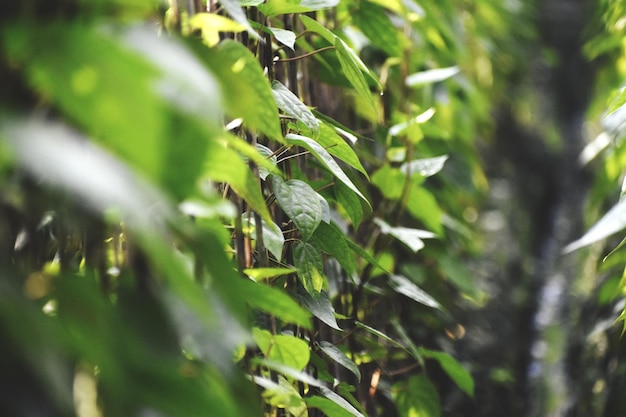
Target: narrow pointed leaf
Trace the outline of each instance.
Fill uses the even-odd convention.
[[[456,66],[451,67],[429,70],[412,74],[407,77],[405,81],[405,84],[410,87],[417,87],[438,82],[440,82],[452,77],[460,72],[460,69]]]
[[[303,305],[317,318],[324,323],[335,330],[342,331],[337,322],[335,316],[335,311],[326,292],[322,290],[319,294],[313,295],[308,294],[298,295],[298,297]]]
[[[377,107],[365,77],[362,72],[359,62],[349,50],[349,48],[344,41],[337,37],[334,42],[336,54],[341,66],[342,72],[357,92],[371,108],[377,114]]]
[[[626,199],[623,199],[614,206],[595,224],[580,238],[566,246],[563,250],[564,253],[568,253],[601,240],[611,235],[620,231],[626,227]]]
[[[402,47],[399,36],[400,33],[391,21],[384,8],[369,1],[362,1],[352,16],[355,26],[370,40],[372,44],[385,51],[388,55],[397,57],[402,55]]]
[[[284,112],[305,124],[314,134],[316,137],[319,133],[319,122],[317,119],[309,109],[299,98],[280,82],[275,80],[272,84],[272,89],[275,100],[279,108]]]
[[[356,376],[358,381],[362,380],[361,379],[361,374],[356,364],[346,356],[346,354],[334,345],[326,341],[321,341],[319,345],[322,351],[329,357],[340,365],[347,369],[351,372]]]
[[[278,203],[283,210],[299,229],[304,241],[309,240],[322,220],[322,207],[319,201],[318,194],[305,182],[298,180],[292,180],[284,181],[280,176],[274,175],[271,178],[274,194]]]
[[[375,218],[374,222],[380,227],[383,234],[388,234],[394,237],[403,243],[415,253],[424,247],[423,239],[437,237],[434,233],[418,229],[399,227],[393,227],[389,225],[380,218]]]
[[[254,30],[251,26],[248,20],[245,12],[242,8],[240,4],[239,0],[219,0],[220,3],[228,13],[234,20],[245,28],[250,35],[256,39],[260,38],[258,34]]]
[[[327,398],[348,412],[351,416],[358,417],[366,417],[353,406],[346,400],[342,397],[333,391],[329,389],[324,386],[320,387],[320,392]]]
[[[339,0],[302,0],[298,1],[288,0],[269,0],[258,6],[259,10],[266,15],[271,17],[282,14],[303,13],[326,9],[334,7],[339,4]]]
[[[431,296],[407,278],[400,275],[390,275],[389,280],[390,286],[397,292],[419,303],[433,308],[440,309],[441,307],[439,303]]]
[[[354,192],[369,205],[369,202],[356,186],[352,182],[333,158],[330,153],[314,140],[304,136],[293,134],[289,134],[284,137],[290,144],[294,144],[302,147],[308,150],[340,181]]]

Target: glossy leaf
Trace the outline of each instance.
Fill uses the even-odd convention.
[[[273,95],[279,108],[285,113],[304,123],[314,134],[316,137],[319,133],[319,122],[317,119],[305,104],[293,93],[278,81],[273,81],[272,86]]]
[[[293,134],[288,134],[284,137],[290,144],[294,144],[302,147],[310,151],[334,176],[366,202],[369,206],[369,203],[365,197],[346,175],[341,168],[328,152],[318,143],[312,139],[304,136]]]
[[[322,221],[322,208],[317,193],[306,183],[300,180],[291,180],[285,181],[279,176],[273,175],[271,178],[272,186],[276,200],[283,210],[300,230],[303,240],[308,241]]]
[[[298,297],[303,305],[317,318],[324,323],[335,330],[342,331],[337,322],[335,316],[335,311],[329,298],[327,293],[323,290],[318,294],[313,295],[309,294],[299,295]]]
[[[320,293],[324,284],[323,265],[323,261],[321,253],[318,249],[309,243],[301,242],[296,242],[293,247],[293,259],[297,270],[298,276],[303,286],[308,293],[315,297]]]
[[[361,204],[362,199],[361,199],[346,186],[338,182],[333,188],[336,201],[338,202],[345,211],[351,222],[354,229],[358,229],[363,217],[363,208]]]
[[[448,158],[447,154],[442,156],[422,159],[417,159],[403,164],[400,169],[405,175],[409,175],[418,174],[424,177],[428,177],[434,175],[442,170]]]
[[[356,376],[358,381],[362,380],[361,379],[361,374],[358,368],[355,363],[346,356],[346,354],[334,345],[326,341],[321,341],[319,345],[321,350],[329,357],[340,365],[347,369],[351,372]]]
[[[342,397],[333,391],[329,389],[324,386],[320,387],[320,391],[322,395],[341,407],[341,408],[345,410],[351,415],[355,417],[365,417],[363,414]]]
[[[605,238],[626,228],[626,199],[623,199],[615,205],[579,239],[567,245],[563,250],[565,254],[589,245]]]
[[[405,277],[400,275],[389,275],[389,282],[391,287],[397,292],[419,303],[433,308],[440,309],[441,307],[439,303],[434,298],[424,291],[411,281]]]
[[[346,238],[342,232],[333,224],[321,223],[313,235],[311,242],[329,255],[337,259],[337,260],[349,276],[356,272],[356,264],[351,251],[346,241]]]
[[[303,340],[294,336],[284,335],[274,335],[268,331],[253,327],[252,331],[253,337],[259,348],[268,359],[299,371],[302,371],[309,361],[310,356],[308,344]]]
[[[421,86],[443,81],[456,75],[461,71],[457,66],[453,66],[453,67],[434,69],[420,72],[409,75],[405,80],[405,84],[410,87],[421,87]]]
[[[268,30],[270,31],[277,41],[291,49],[293,51],[295,47],[296,38],[296,34],[289,30],[278,28],[269,27]]]
[[[423,239],[437,237],[434,233],[418,229],[399,227],[393,227],[389,225],[380,218],[375,218],[374,222],[380,227],[383,234],[388,234],[399,240],[415,253],[424,247]]]

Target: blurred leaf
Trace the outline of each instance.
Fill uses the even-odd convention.
[[[448,158],[447,155],[437,157],[420,159],[418,159],[402,164],[400,169],[405,175],[409,175],[418,174],[424,177],[428,177],[434,175],[443,169],[445,163]]]
[[[260,39],[259,35],[254,31],[249,22],[245,12],[242,8],[239,0],[219,0],[220,3],[232,18],[238,23],[245,28],[252,37],[256,39]]]
[[[273,191],[277,202],[283,210],[299,229],[304,241],[308,241],[321,222],[322,218],[322,208],[316,192],[305,182],[298,180],[292,180],[284,181],[280,176],[274,175],[271,178]]]
[[[340,365],[347,369],[351,372],[357,377],[357,381],[361,381],[361,374],[358,368],[355,363],[346,356],[346,354],[334,345],[326,341],[321,341],[319,345],[321,350],[329,357]]]
[[[266,15],[270,17],[283,14],[298,13],[303,13],[331,8],[339,4],[339,0],[268,0],[259,6],[259,10]]]
[[[273,254],[276,259],[280,261],[282,258],[283,247],[285,241],[283,233],[279,227],[273,222],[268,223],[262,219],[263,238],[265,246],[269,252]],[[242,215],[242,221],[245,226],[250,226],[255,229],[256,225],[255,217],[248,212],[247,212]],[[256,239],[256,233],[252,229],[249,234],[252,239]]]
[[[265,268],[253,268],[245,269],[244,273],[255,281],[260,281],[284,275],[288,275],[296,272],[296,270],[291,268],[274,268],[269,267]]]
[[[391,287],[397,292],[408,297],[421,304],[437,309],[441,309],[440,304],[431,296],[405,277],[400,275],[389,275],[389,282]]]
[[[384,51],[390,56],[401,57],[403,50],[399,38],[400,31],[398,31],[389,18],[384,8],[378,5],[368,1],[361,1],[351,15],[354,23],[373,44]]]
[[[392,394],[397,406],[400,417],[441,417],[441,412],[439,394],[430,381],[423,375],[409,377],[408,381],[395,383],[392,388]]]
[[[377,186],[385,198],[392,200],[396,200],[400,198],[406,182],[406,176],[403,172],[396,168],[392,168],[390,164],[386,163],[371,175],[371,183]]]
[[[323,383],[309,374],[303,371],[298,370],[272,360],[255,357],[251,361],[251,363],[256,364],[262,366],[279,373],[283,375],[313,387],[318,387],[323,386]]]
[[[442,368],[461,390],[471,397],[474,397],[474,381],[470,373],[455,359],[447,353],[429,350],[420,347],[419,351],[424,357],[433,359],[438,361]]]
[[[192,31],[197,30],[201,31],[204,43],[211,47],[212,47],[218,44],[220,40],[219,32],[233,32],[237,33],[246,30],[246,26],[220,15],[212,13],[195,13],[188,22]]]
[[[310,151],[332,174],[361,198],[369,205],[368,201],[365,197],[346,175],[341,168],[328,152],[318,143],[312,139],[304,136],[293,134],[288,134],[284,137],[290,144],[294,144],[302,147]]]
[[[421,87],[421,86],[443,81],[456,75],[460,72],[459,67],[455,66],[452,67],[428,70],[412,74],[407,77],[405,81],[405,84],[410,87]]]
[[[312,408],[316,408],[323,412],[325,416],[334,417],[353,417],[354,415],[344,408],[335,402],[327,398],[319,396],[311,396],[304,399],[308,406]]]
[[[349,188],[341,183],[337,183],[333,188],[336,201],[338,202],[345,211],[352,223],[352,227],[356,230],[360,225],[363,215],[363,209],[361,205],[361,199]]]
[[[238,278],[235,282],[230,283],[230,288],[246,303],[252,307],[257,308],[273,315],[285,322],[295,324],[307,329],[311,329],[310,313],[301,307],[288,295],[285,292],[275,288],[260,284],[250,280]]]
[[[287,114],[302,122],[313,132],[316,137],[319,133],[319,122],[306,105],[300,101],[300,99],[280,82],[276,80],[272,82],[272,90],[277,104],[280,109]]]
[[[271,360],[297,370],[302,371],[308,363],[310,358],[308,342],[296,337],[287,335],[274,335],[268,331],[253,327],[252,331],[254,339],[260,349],[267,358]]]
[[[246,47],[236,41],[226,40],[221,42],[216,51],[211,50],[203,52],[206,62],[219,79],[222,90],[229,92],[223,96],[229,114],[234,117],[241,117],[249,128],[257,129],[271,138],[279,142],[283,141],[278,111],[271,87],[261,68],[257,59]]]
[[[377,107],[365,77],[361,71],[360,61],[356,58],[354,53],[340,38],[336,37],[334,44],[336,53],[340,63],[343,73],[357,92],[365,101],[376,114],[377,112]]]
[[[296,38],[296,34],[292,31],[278,28],[268,27],[268,29],[277,41],[294,51]]]
[[[357,417],[366,417],[342,397],[333,391],[323,386],[319,388],[322,395],[341,407],[343,409],[347,411],[351,415]]]
[[[442,218],[443,214],[433,195],[427,190],[421,186],[414,183],[412,185],[406,209],[414,218],[422,221],[425,227],[433,231],[440,236],[443,232]]]
[[[322,289],[324,283],[323,266],[323,261],[321,253],[316,247],[308,243],[300,242],[296,242],[293,247],[293,257],[294,263],[297,269],[298,275],[306,291],[314,297],[318,295]]]
[[[605,238],[615,233],[620,231],[626,227],[626,199],[623,199],[615,205],[579,239],[569,244],[563,249],[563,253],[568,253],[586,246]]]
[[[264,383],[266,389],[263,393],[262,396],[268,404],[285,409],[292,415],[300,417],[308,417],[307,406],[298,391],[286,378],[281,375],[278,375],[278,384],[277,384],[270,380]]]

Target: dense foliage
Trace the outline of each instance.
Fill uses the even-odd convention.
[[[481,249],[474,225],[487,184],[478,155],[477,141],[491,134],[493,108],[518,96],[502,81],[526,70],[520,43],[534,36],[525,24],[525,5],[498,0],[472,2],[368,0],[228,0],[200,2],[36,0],[11,3],[0,18],[0,73],[4,84],[0,99],[0,312],[1,409],[5,415],[148,415],[440,416],[445,394],[473,396],[474,382],[468,368],[445,349],[465,332],[455,313],[460,299],[479,304],[485,300],[463,263]],[[605,180],[613,183],[621,173],[616,167]],[[598,38],[609,54],[615,46]],[[607,10],[607,25],[618,25]]]

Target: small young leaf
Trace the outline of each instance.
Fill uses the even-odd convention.
[[[410,298],[419,303],[433,308],[440,309],[441,307],[437,301],[411,281],[400,275],[389,275],[389,282],[392,288],[397,292]]]
[[[359,369],[355,363],[346,356],[346,354],[334,345],[326,341],[321,341],[319,345],[322,351],[329,357],[340,365],[346,368],[356,376],[358,381],[362,380],[361,379],[361,375]]]
[[[306,291],[314,297],[318,295],[322,289],[324,283],[323,266],[323,261],[321,253],[317,248],[310,244],[303,242],[297,242],[293,247],[293,254],[294,264],[296,267],[298,275]]]
[[[471,397],[474,397],[474,381],[469,371],[468,371],[455,359],[447,353],[429,350],[420,347],[419,351],[424,357],[433,359],[438,361],[442,368],[461,390]]]
[[[295,144],[304,148],[310,151],[323,165],[345,185],[349,188],[365,201],[369,205],[368,201],[365,197],[346,175],[341,168],[328,152],[318,143],[312,139],[304,136],[293,134],[286,134],[285,139],[291,144]]]
[[[309,347],[306,341],[296,337],[287,335],[274,335],[268,331],[257,328],[252,328],[252,334],[254,339],[259,348],[268,359],[297,370],[302,371],[308,363],[310,356]]]
[[[303,240],[308,241],[321,222],[323,213],[321,205],[317,193],[306,183],[296,179],[285,181],[278,175],[272,175],[271,180],[274,194],[278,203],[283,210],[300,230]]]
[[[289,48],[293,51],[295,45],[296,37],[295,33],[289,30],[277,28],[270,27],[266,29],[268,29],[276,39],[276,40]]]
[[[623,199],[614,206],[579,239],[571,243],[564,248],[562,253],[568,253],[588,245],[605,238],[625,228],[626,226],[626,199]]]
[[[309,294],[298,295],[298,298],[301,302],[315,317],[335,330],[342,331],[335,318],[335,311],[326,292],[322,290],[320,293],[313,296]]]
[[[272,84],[272,89],[275,100],[279,108],[284,112],[305,124],[314,134],[316,137],[319,133],[319,122],[306,105],[300,101],[300,99],[281,83],[275,80]]]

